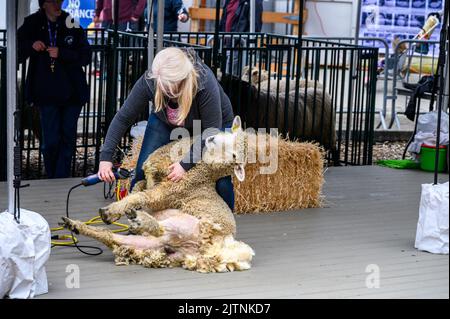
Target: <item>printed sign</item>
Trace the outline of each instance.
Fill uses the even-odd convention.
[[[392,47],[392,42],[394,38],[405,39],[412,39],[420,32],[428,17],[432,13],[441,12],[443,8],[443,0],[362,0],[360,37],[370,37],[383,38],[388,42],[390,50]],[[439,40],[440,23],[431,35],[430,40]],[[372,41],[366,41],[365,45],[384,47],[381,43],[375,43]]]
[[[68,12],[75,20],[79,21],[79,24],[84,28],[88,28],[91,24],[95,15],[95,0],[64,0],[62,8],[63,10]]]

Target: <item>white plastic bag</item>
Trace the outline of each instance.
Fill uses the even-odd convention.
[[[449,254],[449,182],[445,182],[447,183],[434,185],[432,184],[422,184],[422,190],[419,214],[415,244],[415,248],[437,254]]]
[[[51,249],[51,237],[50,228],[47,222],[40,214],[23,209],[21,209],[21,214],[20,223],[28,227],[30,232],[30,235],[34,243],[34,278],[33,287],[35,295],[44,294],[48,292],[48,283],[45,268],[45,264],[49,258]]]
[[[433,111],[426,113],[419,116],[417,126],[417,130],[426,133],[434,133],[436,136],[438,115],[437,111]],[[440,128],[441,134],[445,134],[449,132],[449,117],[447,113],[443,112],[441,114],[441,126]],[[447,141],[448,143],[448,138]]]
[[[48,223],[38,214],[21,208],[21,212],[20,225],[15,221],[13,215],[8,212],[0,213],[0,298],[7,296],[10,298],[32,298],[37,295],[49,292],[45,268],[45,264],[49,257],[51,248],[50,237],[50,229]]]
[[[422,144],[432,145],[436,145],[437,131],[437,122],[438,115],[436,111],[432,111],[419,116],[417,126],[417,131],[414,137],[414,141],[409,145],[408,150],[411,154],[414,160],[420,152]],[[440,139],[440,145],[449,145],[449,118],[448,113],[442,112],[441,116]]]
[[[31,238],[27,238],[27,232],[21,230],[11,214],[4,212],[0,214],[0,299],[15,291],[20,297],[25,298],[29,297],[32,289],[33,281],[33,274],[34,254],[33,242]]]

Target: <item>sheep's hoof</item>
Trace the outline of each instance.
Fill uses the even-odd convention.
[[[76,225],[76,222],[66,217],[62,217],[63,222],[57,223],[61,226],[75,233],[75,234],[79,234],[79,231]]]
[[[129,232],[132,234],[136,235],[140,234],[141,230],[141,224],[139,220],[137,218],[137,211],[133,209],[125,213],[129,221]]]
[[[146,236],[150,235],[158,237],[164,233],[164,229],[160,225],[156,219],[145,211],[133,209],[126,213],[129,221],[129,228],[130,232],[137,235],[141,235]]]
[[[110,217],[110,216],[108,212],[108,208],[106,207],[104,207],[99,209],[99,214],[102,220],[105,224],[111,224]]]
[[[129,226],[129,233],[135,235],[142,235],[142,228],[140,223],[134,220],[131,220]]]
[[[135,209],[131,209],[131,210],[125,212],[126,215],[128,219],[133,220],[131,219],[136,219],[137,215],[137,211]]]
[[[120,219],[121,215],[122,214],[113,212],[109,206],[98,209],[100,210],[99,211],[99,214],[104,223],[109,225],[110,224]]]

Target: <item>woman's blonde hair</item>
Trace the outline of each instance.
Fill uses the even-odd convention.
[[[154,58],[151,69],[150,78],[155,80],[156,86],[154,104],[156,113],[160,111],[165,107],[169,99],[177,100],[179,107],[177,122],[179,125],[185,120],[190,110],[193,99],[197,91],[198,85],[198,73],[193,62],[188,55],[178,48],[171,47],[161,50]]]

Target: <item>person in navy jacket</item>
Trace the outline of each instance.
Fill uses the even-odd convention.
[[[24,63],[29,59],[25,91],[27,103],[39,109],[42,131],[42,138],[40,145],[48,178],[62,178],[69,177],[72,160],[76,145],[77,123],[83,105],[89,101],[89,90],[83,68],[91,62],[91,50],[83,29],[75,23],[68,13],[61,10],[62,0],[39,0],[39,11],[25,18],[23,25],[18,29],[18,58],[20,63]]]
[[[164,32],[178,32],[178,20],[185,24],[189,19],[189,14],[187,9],[184,5],[182,0],[165,0],[164,13]],[[154,0],[152,9],[153,19],[153,28],[155,32],[157,32],[158,8],[158,0]]]

